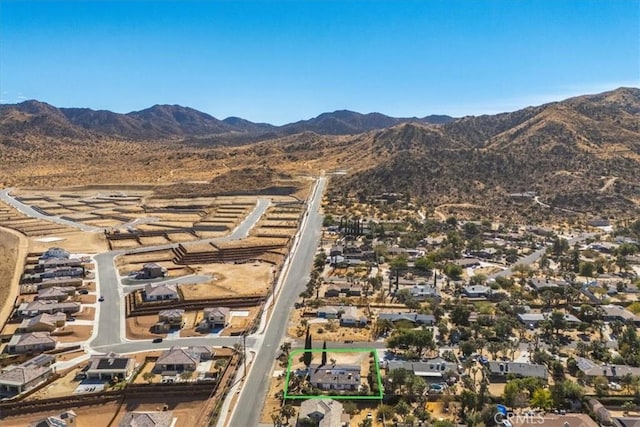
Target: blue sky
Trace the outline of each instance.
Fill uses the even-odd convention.
[[[0,97],[5,104],[35,98],[62,107],[86,107],[126,113],[156,104],[181,104],[201,110],[220,118],[235,116],[278,124],[310,118],[323,112],[344,109],[366,112],[376,111],[395,116],[422,116],[430,114],[470,115],[508,111],[580,94],[600,92],[622,86],[640,86],[640,0],[590,0],[412,1],[158,1],[75,2],[1,0],[0,5]]]

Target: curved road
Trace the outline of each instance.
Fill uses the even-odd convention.
[[[91,226],[84,224],[60,218],[59,216],[51,215],[51,216],[42,214],[30,206],[21,202],[9,194],[14,188],[8,188],[0,191],[0,199],[20,212],[30,217],[48,221],[82,230],[88,232],[103,232],[103,228]]]
[[[107,351],[119,352],[121,348],[120,344],[127,342],[125,335],[124,309],[123,304],[124,291],[114,261],[118,255],[176,248],[178,244],[169,244],[160,246],[141,248],[130,250],[118,250],[99,254],[93,257],[96,267],[96,286],[100,295],[104,297],[104,301],[97,304],[96,312],[97,326],[94,330],[94,334],[89,344],[89,348],[98,349],[102,352]],[[270,204],[269,199],[259,199],[255,208],[235,230],[230,235],[219,238],[202,240],[198,242],[216,242],[240,239],[246,237],[251,229],[260,219]],[[189,343],[180,339],[180,345],[228,345],[229,340],[217,338],[198,338],[207,341],[196,344]],[[134,351],[142,351],[146,349],[155,349],[163,347],[154,346],[149,340],[127,343],[129,347],[139,349]],[[166,282],[176,282],[172,278]],[[238,338],[234,338],[234,343],[238,341]]]

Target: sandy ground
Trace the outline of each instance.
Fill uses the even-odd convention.
[[[84,363],[77,367],[71,370],[65,375],[59,379],[28,397],[26,400],[34,400],[72,395],[74,391],[79,385],[80,381],[76,379],[77,374],[80,372],[86,363]]]
[[[57,341],[61,343],[76,342],[85,341],[89,339],[92,333],[93,327],[88,325],[74,325],[71,323],[67,323],[67,325],[59,329],[54,333],[64,333],[64,335],[54,335]],[[71,334],[67,333],[71,332]]]
[[[82,311],[79,313],[75,315],[76,319],[81,320],[94,320],[95,313],[95,309],[92,307],[83,307]]]
[[[228,296],[266,295],[271,284],[273,266],[265,263],[245,264],[218,264],[192,265],[195,274],[210,274],[215,278],[207,283],[191,285],[182,285],[181,289],[185,299],[195,299]]]
[[[369,325],[362,328],[348,327],[340,327],[338,319],[328,320],[311,317],[304,317],[308,321],[309,328],[312,335],[315,340],[324,340],[336,342],[342,342],[346,340],[361,341],[371,341],[371,331]],[[293,310],[287,331],[288,336],[294,338],[298,339],[304,335],[305,329],[301,327],[301,310]]]
[[[18,294],[18,283],[21,276],[28,247],[28,241],[23,235],[10,229],[0,228],[0,301],[3,301],[3,305],[0,310],[0,323],[4,323],[11,313],[13,307],[13,303]]]
[[[146,315],[144,316],[126,317],[126,335],[128,339],[140,340],[141,339],[152,339],[158,337],[166,337],[166,334],[155,334],[150,331],[150,328],[159,321],[158,315]]]
[[[58,236],[64,240],[52,242],[41,242],[37,240],[41,237],[30,238],[29,242],[30,244],[29,250],[32,252],[43,252],[53,246],[63,248],[73,253],[83,253],[90,254],[104,252],[108,250],[108,246],[105,238],[102,233],[91,233],[79,231],[69,232]],[[54,233],[50,237],[58,237]]]
[[[174,416],[177,420],[175,427],[192,427],[198,423],[205,401],[193,401],[191,396],[185,396],[181,401],[176,398],[153,402],[143,402],[129,401],[121,407],[116,403],[109,403],[104,405],[78,408],[73,409],[77,413],[76,427],[100,427],[117,426],[127,410],[132,411],[161,411],[164,404],[168,404],[168,410],[172,411]],[[32,414],[19,417],[13,417],[3,420],[3,427],[23,427],[32,422],[53,414],[47,413],[41,413],[39,414]],[[114,423],[109,424],[114,414],[117,414]]]
[[[283,390],[284,386],[284,378],[275,377],[277,378],[272,378],[265,401],[262,411],[261,416],[260,422],[263,423],[274,424],[271,418],[271,414],[279,412],[280,408],[280,401],[275,397],[276,393]],[[286,372],[285,369],[281,371]],[[297,405],[295,409],[298,409]],[[296,417],[291,417],[294,419]]]

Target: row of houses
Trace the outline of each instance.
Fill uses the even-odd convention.
[[[197,329],[202,330],[214,330],[226,327],[229,323],[231,314],[231,309],[227,307],[211,307],[203,309],[203,318],[198,324]],[[167,309],[159,312],[159,321],[152,326],[152,331],[158,333],[166,333],[173,329],[180,329],[184,324],[184,319],[185,310],[181,309]]]

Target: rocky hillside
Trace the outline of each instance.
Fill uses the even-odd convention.
[[[0,108],[0,184],[52,186],[96,182],[152,182],[164,185],[174,183],[176,192],[187,194],[195,183],[207,183],[199,192],[241,192],[250,182],[253,189],[264,189],[274,185],[289,187],[297,178],[340,169],[348,174],[333,177],[331,192],[363,198],[385,192],[401,192],[440,212],[484,210],[497,215],[523,215],[535,219],[558,213],[621,216],[640,216],[640,89],[622,88],[614,91],[579,97],[508,113],[462,118],[436,125],[417,120],[404,121],[380,115],[362,115],[345,111],[322,115],[316,120],[293,124],[286,133],[279,127],[232,118],[223,121],[183,107],[157,107],[126,115],[75,109],[58,109],[36,101]],[[133,136],[146,133],[174,136],[140,141]],[[536,192],[538,199],[515,197],[513,193]],[[185,136],[199,131],[206,128],[207,136]],[[546,205],[564,209],[551,211]],[[124,128],[128,138],[119,136]]]
[[[522,202],[509,194],[530,191],[536,192],[541,202],[566,209],[597,214],[601,212],[637,212],[640,204],[640,89],[622,88],[612,92],[569,99],[565,101],[493,116],[465,117],[438,128],[406,124],[376,133],[352,146],[352,152],[343,155],[344,163],[355,165],[355,173],[338,180],[334,190],[362,197],[387,191],[399,192],[422,198],[433,207],[445,204],[465,204],[509,212]],[[364,152],[378,152],[384,161],[364,167],[357,164],[357,157]]]

